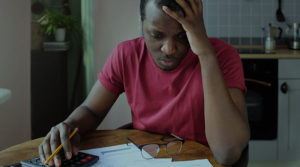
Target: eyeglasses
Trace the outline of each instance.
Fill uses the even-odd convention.
[[[181,151],[184,141],[185,140],[173,134],[170,134],[176,138],[176,139],[169,141],[168,142],[163,144],[155,143],[150,143],[141,145],[137,145],[134,141],[127,137],[127,145],[129,146],[131,143],[141,150],[141,154],[143,158],[147,159],[151,159],[156,158],[160,150],[160,146],[165,146],[165,150],[169,156],[173,156],[179,154]],[[164,136],[160,139],[163,141],[166,136]]]

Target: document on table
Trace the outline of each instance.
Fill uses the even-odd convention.
[[[83,152],[88,153],[99,156],[99,161],[91,167],[147,167],[187,167],[213,167],[207,159],[202,160],[184,161],[180,161],[172,162],[172,158],[164,158],[148,159],[144,159],[141,154],[140,150],[135,146],[134,145],[130,145],[122,144],[123,145],[119,145],[108,147],[99,148],[86,150],[80,150]]]

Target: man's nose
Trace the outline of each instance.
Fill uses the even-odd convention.
[[[177,50],[175,42],[172,40],[166,40],[165,42],[164,40],[163,46],[162,44],[161,50],[164,54],[169,55],[175,54],[176,52],[176,48]]]

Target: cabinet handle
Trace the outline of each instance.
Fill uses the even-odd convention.
[[[245,78],[245,81],[250,82],[251,82],[265,86],[270,87],[272,86],[272,84],[268,82],[263,81],[250,78]]]
[[[281,86],[281,92],[285,94],[286,94],[288,90],[288,86],[286,82],[284,82]]]

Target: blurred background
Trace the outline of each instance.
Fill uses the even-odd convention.
[[[0,0],[0,7],[0,88],[11,92],[0,105],[0,150],[25,141],[43,136],[55,125],[65,119],[85,98],[93,85],[97,80],[97,75],[101,70],[106,60],[113,49],[119,42],[140,36],[139,7],[139,0],[111,0],[107,1],[87,0]],[[300,0],[282,0],[282,12],[284,20],[278,20],[278,0],[203,0],[204,18],[208,36],[219,38],[228,42],[235,46],[265,45],[266,30],[271,27],[282,28],[281,38],[275,36],[277,45],[288,45],[287,40],[289,36],[286,30],[293,23],[300,23]],[[98,129],[114,129],[131,121],[130,109],[127,103],[126,96],[122,94]],[[58,13],[67,16],[66,20],[62,19],[64,23],[71,17],[75,20],[75,24],[66,24],[76,29],[76,31],[67,28],[64,40],[56,39],[56,32],[53,31],[50,35],[45,33],[50,24],[46,24],[48,18]],[[272,157],[268,155],[266,159],[278,159],[276,151]],[[276,136],[272,142],[277,144]],[[50,16],[45,12],[50,11]]]

